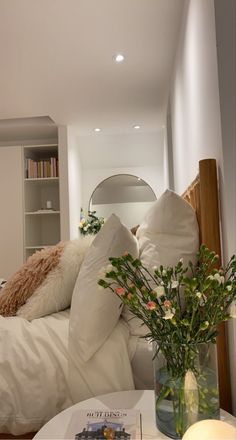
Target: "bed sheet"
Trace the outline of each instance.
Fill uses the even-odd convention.
[[[0,423],[0,432],[10,432],[16,435],[31,431],[35,431],[55,415],[72,404],[68,387],[68,342],[69,310],[68,310],[29,322],[19,317],[4,318],[0,316],[0,398],[1,402]]]

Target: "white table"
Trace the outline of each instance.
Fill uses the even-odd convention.
[[[60,413],[52,419],[44,426],[41,429],[33,439],[63,439],[67,430],[67,426],[70,421],[72,415],[76,410],[81,409],[139,409],[142,415],[142,425],[143,439],[154,440],[170,439],[157,430],[155,422],[155,414],[154,391],[148,390],[143,391],[141,390],[137,390],[133,391],[125,391],[107,394],[95,397],[78,403]],[[221,419],[236,426],[236,418],[232,416],[224,411],[221,411]]]

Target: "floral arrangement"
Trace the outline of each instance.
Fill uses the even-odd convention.
[[[122,303],[126,304],[132,313],[139,318],[147,326],[148,331],[145,337],[155,342],[155,357],[160,350],[165,358],[166,366],[162,373],[163,377],[156,403],[156,412],[163,399],[172,401],[174,409],[174,426],[172,434],[176,438],[181,438],[186,428],[186,410],[190,414],[193,407],[196,415],[196,407],[193,403],[196,399],[196,393],[191,395],[190,399],[186,397],[186,390],[190,382],[197,393],[197,413],[206,414],[208,419],[217,415],[217,390],[211,379],[211,387],[207,388],[207,382],[210,373],[201,371],[196,365],[196,360],[199,353],[198,347],[202,344],[208,345],[216,342],[218,324],[231,318],[230,309],[236,299],[236,257],[232,256],[225,268],[217,269],[219,257],[203,244],[197,254],[197,260],[195,266],[191,261],[185,268],[181,259],[175,267],[154,267],[151,271],[143,265],[139,259],[134,259],[130,254],[126,254],[119,258],[110,257],[110,263],[105,270],[103,278],[98,281],[99,285],[110,290],[120,297]]]
[[[98,233],[105,221],[106,220],[102,217],[97,217],[96,215],[96,211],[89,211],[88,214],[87,218],[84,217],[82,213],[82,215],[81,221],[80,219],[79,229],[82,235],[94,234],[94,235]]]
[[[153,273],[144,267],[139,259],[134,259],[129,253],[119,258],[110,258],[110,263],[106,269],[105,279],[100,279],[98,284],[104,288],[108,288],[121,298],[122,302],[127,305],[134,315],[140,318],[150,331],[146,336],[157,342],[161,346],[168,343],[185,344],[208,342],[216,342],[217,326],[220,322],[230,319],[229,307],[236,298],[236,256],[231,258],[225,269],[215,269],[218,261],[218,256],[202,245],[197,255],[197,263],[194,267],[191,261],[187,267],[183,267],[183,260],[179,261],[175,267],[153,267]],[[189,268],[192,276],[185,276]]]

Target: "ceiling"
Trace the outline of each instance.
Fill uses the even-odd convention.
[[[49,117],[57,124],[76,125],[81,134],[88,134],[96,127],[100,127],[105,132],[129,132],[135,124],[140,124],[142,130],[148,131],[160,129],[165,122],[165,114],[170,80],[179,32],[184,0],[19,0],[0,0],[0,48],[1,58],[0,81],[0,119],[4,120],[0,125],[0,135],[6,124],[7,119],[42,117]],[[122,53],[125,57],[124,63],[116,64],[113,57],[116,53]]]

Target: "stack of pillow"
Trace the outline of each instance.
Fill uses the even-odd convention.
[[[198,226],[195,213],[191,206],[175,193],[167,189],[147,213],[135,236],[126,228],[113,213],[93,241],[91,236],[59,244],[51,248],[42,250],[30,257],[20,270],[8,281],[2,291],[0,298],[0,315],[9,316],[17,315],[30,320],[60,311],[71,306],[70,323],[70,337],[78,349],[85,362],[98,350],[117,324],[121,313],[129,325],[131,334],[139,335],[145,333],[138,320],[132,319],[127,309],[122,310],[119,298],[113,294],[105,295],[98,285],[99,270],[108,264],[109,256],[120,256],[125,252],[129,252],[135,257],[139,256],[143,264],[150,267],[162,265],[168,266],[176,264],[181,257],[186,265],[189,260],[193,261],[199,245],[198,232]]]
[[[0,315],[7,316],[17,315],[30,320],[54,313],[67,308],[71,305],[70,326],[71,339],[75,338],[84,361],[88,360],[103,343],[117,323],[121,314],[128,323],[132,334],[145,334],[145,329],[140,328],[140,322],[136,319],[132,319],[128,310],[120,308],[120,301],[115,294],[104,295],[97,285],[99,270],[107,264],[110,256],[119,256],[128,251],[135,257],[139,256],[143,264],[151,268],[158,265],[170,266],[176,264],[181,257],[186,265],[189,260],[193,261],[199,245],[199,239],[198,226],[195,213],[191,206],[173,191],[166,190],[153,205],[146,215],[135,236],[122,224],[116,215],[112,214],[96,237],[89,236],[67,242],[61,242],[55,246],[35,253],[12,277],[5,285],[0,296]]]

